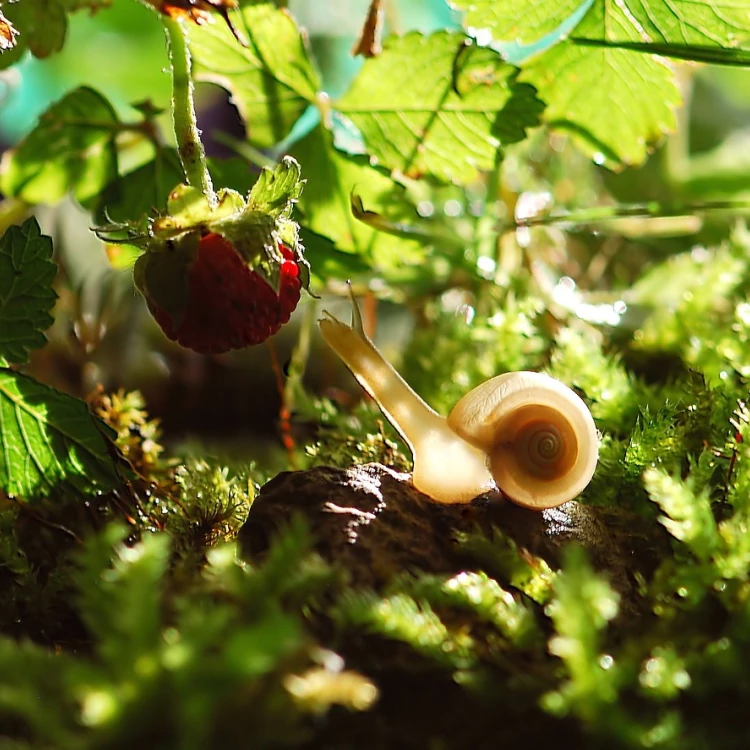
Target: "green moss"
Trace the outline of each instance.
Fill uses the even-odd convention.
[[[495,295],[488,295],[487,301],[469,299],[464,302],[448,299],[427,308],[428,324],[418,330],[404,360],[402,370],[409,383],[437,411],[446,415],[455,403],[470,389],[492,376],[510,371],[540,368],[549,342],[539,327],[539,321],[544,305],[538,297],[530,296],[521,301],[511,294],[501,301]],[[489,308],[489,312],[481,317],[475,313],[480,304]]]
[[[362,401],[349,412],[338,409],[332,402],[326,399],[313,399],[310,403],[310,411],[319,423],[318,431],[319,439],[307,446],[302,459],[307,466],[333,466],[342,467],[371,462],[378,462],[392,467],[396,470],[409,470],[411,466],[408,450],[392,427],[383,417],[376,405],[369,401]]]

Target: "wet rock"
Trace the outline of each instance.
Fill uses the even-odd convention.
[[[540,512],[519,507],[495,495],[482,496],[469,504],[445,505],[436,503],[413,487],[408,474],[401,474],[377,463],[343,468],[319,467],[306,471],[282,473],[263,487],[239,536],[245,553],[251,559],[261,559],[275,533],[296,513],[302,514],[313,532],[318,553],[348,571],[352,585],[381,588],[402,572],[454,573],[473,567],[456,541],[456,532],[483,531],[490,539],[499,532],[513,540],[522,554],[524,550],[543,558],[556,567],[560,562],[562,549],[573,541],[585,547],[595,568],[606,572],[612,584],[627,600],[633,594],[635,570],[648,575],[658,563],[665,541],[658,524],[651,524],[629,514],[570,502],[557,508]]]

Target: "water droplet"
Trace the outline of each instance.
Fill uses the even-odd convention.
[[[457,313],[463,317],[467,325],[469,325],[472,323],[475,316],[475,310],[473,306],[467,304],[461,306]]]
[[[689,688],[691,684],[691,679],[687,671],[683,670],[678,670],[673,676],[672,681],[675,687],[682,690]]]
[[[493,276],[497,266],[496,262],[493,258],[486,256],[480,256],[477,260],[477,268],[481,275],[488,279]]]
[[[446,216],[451,217],[455,217],[459,216],[462,212],[462,206],[460,202],[454,199],[446,201],[444,205],[444,212]]]
[[[490,29],[486,27],[479,28],[470,26],[467,29],[468,35],[474,38],[478,46],[488,46],[492,43],[493,39],[492,33]]]

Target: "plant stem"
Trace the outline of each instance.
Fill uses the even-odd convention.
[[[519,227],[549,226],[562,224],[574,227],[584,224],[604,222],[625,218],[657,218],[691,216],[697,214],[711,214],[715,212],[746,213],[750,210],[750,200],[717,200],[709,201],[662,203],[655,201],[644,203],[622,204],[611,206],[598,206],[573,210],[569,212],[563,212],[534,216],[522,219],[506,221],[498,224],[498,232],[513,231]]]
[[[197,126],[195,111],[193,82],[191,76],[191,58],[184,31],[180,23],[170,18],[164,18],[173,78],[173,97],[172,101],[174,129],[180,158],[187,183],[192,186],[199,187],[212,207],[217,206],[217,199],[209,172],[204,149]]]

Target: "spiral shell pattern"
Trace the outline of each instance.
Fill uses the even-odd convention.
[[[562,383],[546,375],[530,372],[520,372],[502,375],[485,382],[462,398],[448,417],[449,426],[464,439],[487,453],[490,470],[499,489],[515,503],[536,509],[555,507],[577,496],[591,480],[598,458],[598,436],[590,412],[579,396]]]

